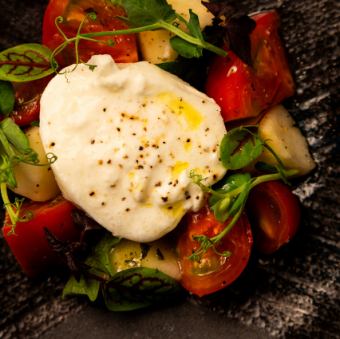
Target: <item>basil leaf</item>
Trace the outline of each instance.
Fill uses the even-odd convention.
[[[172,7],[168,4],[166,0],[122,0],[123,6],[127,14],[129,23],[136,27],[148,25],[156,23],[160,21],[172,22],[176,18],[176,14]]]
[[[15,95],[13,85],[9,82],[0,80],[0,113],[6,116],[7,116],[13,111],[15,100]]]
[[[51,51],[45,46],[38,44],[22,44],[5,50],[0,53],[0,80],[3,80],[15,82],[26,82],[42,78],[53,73],[50,62]]]
[[[110,311],[129,311],[146,307],[159,302],[169,301],[179,294],[181,290],[179,283],[163,273],[155,269],[147,268],[134,268],[122,271],[116,274],[111,281],[106,284],[103,291],[104,300],[107,307]]]
[[[236,170],[243,168],[247,166],[260,156],[263,150],[263,141],[255,134],[250,131],[246,128],[242,127],[239,127],[232,130],[226,134],[222,140],[220,147],[220,152],[221,160],[223,164],[227,169]]]
[[[94,248],[92,254],[86,259],[85,264],[90,267],[90,272],[99,276],[102,276],[103,273],[111,277],[116,273],[115,269],[113,266],[111,258],[111,249],[115,246],[120,242],[120,238],[113,237],[111,234],[106,234],[99,242]]]
[[[90,301],[94,301],[97,299],[100,287],[100,282],[94,279],[85,279],[82,275],[79,281],[77,281],[75,277],[71,276],[65,286],[63,290],[62,297],[65,298],[66,296],[79,295],[84,295],[88,297]]]

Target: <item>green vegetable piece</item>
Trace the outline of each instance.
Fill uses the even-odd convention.
[[[75,277],[71,276],[65,286],[63,290],[62,297],[64,298],[68,296],[77,295],[84,295],[88,297],[90,301],[94,301],[97,299],[100,287],[100,282],[94,279],[85,279],[82,275],[79,281],[77,281]]]
[[[24,44],[13,47],[3,51],[0,54],[0,80],[15,82],[26,82],[46,77],[48,75],[54,73],[50,63],[51,51],[43,45],[31,43],[33,44]]]
[[[15,100],[15,95],[13,85],[9,82],[0,80],[0,114],[4,114],[2,115],[7,116],[13,111]]]
[[[168,4],[166,0],[123,0],[122,3],[125,10],[127,14],[129,23],[136,27],[148,25],[156,23],[160,21],[171,22],[176,18],[176,14],[172,7]]]
[[[89,266],[91,273],[103,278],[103,277],[108,276],[108,279],[116,273],[115,269],[112,264],[111,255],[111,249],[115,246],[120,242],[120,238],[113,237],[111,234],[106,234],[99,242],[95,247],[91,255],[86,259],[85,264]]]
[[[179,295],[181,289],[179,283],[163,273],[155,269],[145,268],[134,268],[122,271],[116,274],[110,282],[106,284],[103,293],[106,306],[111,311],[130,311],[146,307],[156,303],[173,300],[174,297]]]
[[[263,150],[263,142],[258,135],[252,132],[247,128],[243,127],[239,127],[232,130],[225,135],[221,142],[220,149],[221,160],[223,164],[227,169],[236,170],[246,167],[250,164],[260,156]]]

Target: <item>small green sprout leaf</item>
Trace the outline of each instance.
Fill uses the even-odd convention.
[[[222,140],[220,148],[221,160],[223,164],[227,169],[236,170],[246,167],[259,157],[263,151],[263,147],[264,143],[257,134],[252,132],[249,128],[243,127],[239,127],[232,130],[226,134]]]
[[[172,7],[168,4],[166,0],[123,0],[122,3],[128,17],[128,21],[132,27],[137,27],[144,26],[154,24],[160,21],[164,21],[170,23],[176,19],[176,14]]]

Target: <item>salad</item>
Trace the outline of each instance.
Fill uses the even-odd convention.
[[[235,10],[223,2],[139,0],[112,1],[70,0],[51,0],[44,16],[42,44],[27,44],[14,47],[0,53],[0,109],[3,119],[0,124],[1,148],[1,193],[6,211],[3,234],[23,270],[31,277],[66,262],[70,275],[63,295],[85,294],[92,301],[102,299],[110,311],[132,310],[173,298],[184,290],[201,297],[225,288],[237,279],[247,265],[253,245],[262,253],[271,254],[291,239],[298,228],[300,215],[299,204],[289,186],[291,179],[308,173],[315,167],[305,140],[281,102],[294,93],[294,84],[278,33],[279,17],[275,11],[245,15],[235,14]]]

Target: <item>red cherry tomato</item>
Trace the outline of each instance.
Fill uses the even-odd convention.
[[[251,41],[252,67],[247,65],[235,55],[232,51],[228,51],[228,57],[216,57],[212,63],[207,77],[206,90],[207,94],[213,98],[220,105],[222,115],[225,121],[229,121],[257,116],[264,110],[277,104],[286,98],[294,94],[294,85],[292,77],[278,33],[279,21],[279,16],[275,11],[271,11],[255,15],[252,17],[256,22],[256,26],[250,37]]]
[[[9,234],[11,228],[9,216],[7,214],[5,218],[5,224],[2,230],[4,237],[8,244],[12,252],[25,273],[29,276],[34,276],[48,268],[59,263],[59,259],[56,253],[51,249],[46,238],[44,228],[46,228],[58,239],[62,241],[75,241],[79,239],[80,235],[79,229],[75,225],[71,213],[75,207],[69,202],[60,197],[50,202],[42,203],[24,203],[21,209],[22,216],[27,212],[32,212],[32,219],[26,222],[18,222],[15,229],[15,234]]]
[[[300,221],[300,213],[299,200],[291,191],[288,186],[278,181],[271,181],[256,186],[251,192],[248,200],[247,207],[248,214],[252,225],[254,229],[254,233],[255,245],[259,251],[266,254],[270,254],[274,252],[289,241],[295,234],[298,228]]]
[[[244,214],[230,232],[221,241],[216,248],[218,252],[231,251],[231,257],[225,257],[218,254],[211,248],[204,254],[199,262],[192,261],[188,257],[199,248],[198,242],[192,239],[194,235],[206,235],[211,237],[221,232],[225,225],[217,221],[213,213],[206,207],[196,213],[188,215],[186,228],[179,238],[177,249],[178,249],[182,272],[182,278],[181,283],[185,289],[196,295],[201,296],[210,294],[224,288],[233,282],[242,272],[246,266],[250,256],[252,244],[252,235],[248,221]]]
[[[129,28],[118,16],[125,16],[125,12],[121,7],[113,5],[110,1],[102,0],[50,0],[44,16],[43,27],[43,34],[42,38],[43,44],[53,50],[63,43],[64,41],[55,24],[55,19],[59,16],[63,17],[64,21],[60,26],[67,37],[74,37],[77,33],[79,26],[88,12],[96,12],[96,19],[86,19],[81,31],[83,33],[118,30]],[[138,61],[138,57],[136,39],[134,35],[120,35],[115,37],[111,36],[98,38],[102,43],[91,42],[82,40],[79,45],[79,54],[81,61],[87,62],[93,54],[110,54],[116,62],[134,62]],[[75,62],[75,54],[74,45],[70,45],[57,57],[57,61],[63,66],[71,64]]]
[[[45,78],[26,83],[15,83],[15,94],[16,98],[15,105],[13,112],[11,113],[11,117],[14,121],[14,122],[20,126],[26,126],[30,124],[34,121],[38,121],[40,112],[40,101],[41,95],[43,91],[48,83],[52,77],[47,77]]]

